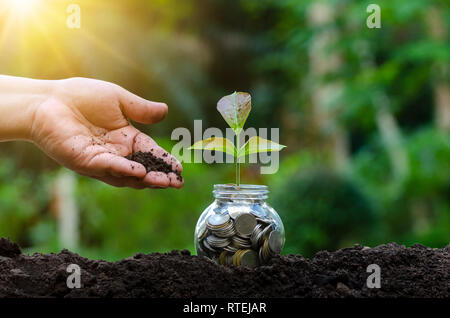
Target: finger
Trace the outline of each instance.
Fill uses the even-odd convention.
[[[168,175],[170,182],[170,186],[177,189],[182,188],[184,184],[184,180],[174,173],[170,172]]]
[[[168,187],[170,184],[170,180],[167,174],[160,172],[155,171],[151,171],[143,178],[143,183],[148,186],[158,186],[164,188]]]
[[[133,146],[133,152],[139,152],[137,151],[146,152],[150,152],[156,157],[160,158],[166,162],[170,166],[173,171],[182,172],[182,166],[179,161],[165,150],[158,145],[152,138],[142,133],[141,133],[136,136],[134,145]]]
[[[93,158],[89,164],[89,168],[98,173],[96,174],[101,176],[110,175],[117,177],[131,177],[142,178],[146,175],[146,171],[145,167],[141,164],[113,154],[109,153],[102,153]]]
[[[167,105],[164,103],[149,101],[138,96],[126,90],[119,86],[119,100],[122,106],[123,111],[125,116],[137,122],[145,124],[151,124],[156,123],[162,120],[167,115],[168,109]]]

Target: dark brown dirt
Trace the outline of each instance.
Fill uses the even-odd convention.
[[[13,257],[17,256],[21,254],[21,251],[18,245],[17,244],[13,244],[10,240],[4,238],[0,238],[0,256],[7,257]]]
[[[178,180],[181,181],[183,176],[177,171],[173,171],[171,165],[167,164],[163,159],[155,156],[150,152],[141,152],[139,151],[125,157],[126,159],[134,161],[143,164],[146,169],[147,173],[151,171],[157,171],[161,172],[166,173],[172,172],[176,174]],[[166,157],[169,155],[165,152],[162,157]]]
[[[297,255],[283,256],[275,259],[268,265],[254,269],[219,266],[205,258],[193,256],[187,251],[175,251],[165,254],[137,254],[132,257],[114,263],[90,260],[65,250],[57,254],[44,255],[37,253],[31,256],[21,254],[17,245],[7,240],[0,240],[0,297],[213,297],[412,297],[450,297],[450,245],[442,249],[433,249],[417,244],[409,248],[393,243],[372,248],[364,248],[358,245],[333,252],[319,252],[312,261]],[[78,289],[69,289],[66,285],[68,274],[65,270],[70,263],[80,265],[82,287]],[[367,266],[374,263],[381,267],[381,289],[367,289],[366,281],[370,273],[366,272]]]

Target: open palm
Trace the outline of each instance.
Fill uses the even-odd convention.
[[[38,106],[35,112],[32,130],[32,139],[44,151],[59,163],[83,175],[94,178],[115,186],[126,186],[135,188],[158,187],[182,187],[183,181],[178,179],[174,173],[151,172],[147,173],[144,166],[136,162],[128,160],[123,157],[137,151],[151,152],[171,165],[173,170],[181,173],[182,168],[180,163],[163,149],[157,145],[153,139],[139,131],[129,123],[128,118],[144,124],[153,124],[163,119],[167,113],[167,104],[148,101],[137,96],[114,84],[96,80],[80,78],[72,78],[60,82],[50,98]]]

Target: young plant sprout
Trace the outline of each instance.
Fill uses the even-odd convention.
[[[256,136],[251,137],[244,145],[240,146],[240,135],[251,109],[251,98],[250,94],[243,92],[234,92],[233,94],[222,97],[217,104],[217,109],[230,127],[234,132],[236,136],[236,147],[231,141],[226,138],[220,137],[214,137],[197,142],[187,149],[202,150],[213,150],[222,152],[234,156],[236,164],[236,186],[240,186],[240,160],[247,155],[264,152],[279,151],[286,147],[275,142]]]
[[[284,245],[284,226],[278,214],[266,201],[269,192],[266,185],[252,185],[240,184],[240,160],[247,155],[263,152],[280,151],[284,146],[272,141],[256,136],[250,138],[244,145],[240,146],[240,135],[251,109],[251,94],[240,92],[235,92],[232,94],[221,98],[217,105],[217,109],[234,132],[236,137],[236,145],[230,140],[220,137],[214,137],[197,142],[188,149],[209,150],[219,151],[234,156],[236,164],[236,185],[224,184],[216,184],[213,191],[214,201],[201,214],[197,223],[194,235],[194,239],[197,255],[207,257],[221,265],[229,265],[254,267],[265,264],[273,257],[280,254]]]

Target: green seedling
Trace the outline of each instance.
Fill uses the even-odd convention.
[[[236,185],[239,186],[240,182],[240,159],[247,155],[264,152],[279,151],[286,147],[270,140],[255,136],[251,137],[244,145],[240,146],[240,135],[251,110],[251,98],[250,94],[243,92],[234,92],[233,94],[225,96],[220,99],[217,105],[217,109],[234,132],[236,137],[236,147],[231,140],[221,137],[214,137],[197,142],[187,149],[198,150],[210,150],[219,151],[234,156],[236,164]]]

